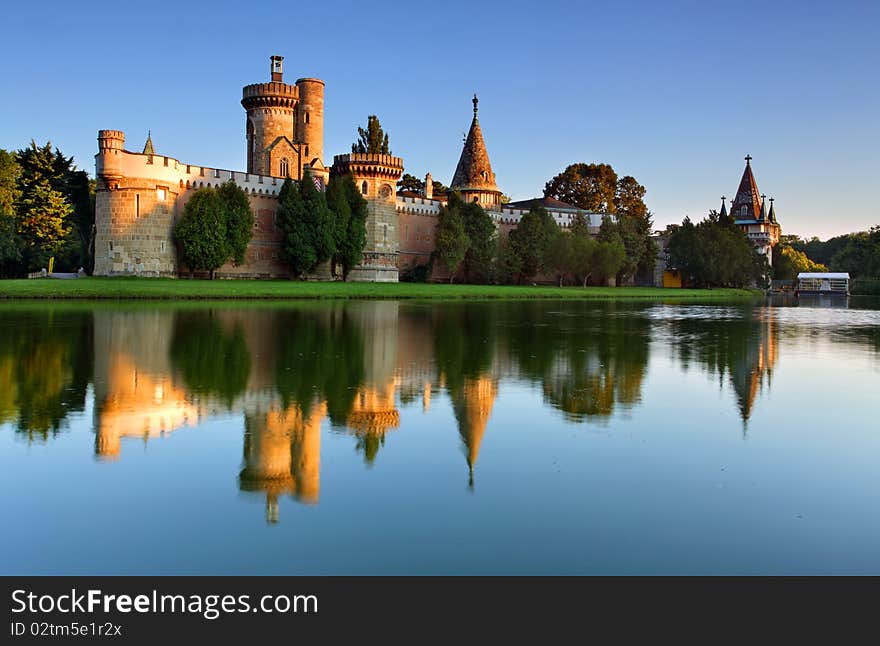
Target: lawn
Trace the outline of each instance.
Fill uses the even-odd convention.
[[[142,278],[95,278],[63,279],[0,280],[0,299],[306,299],[521,299],[525,298],[574,299],[744,299],[756,297],[760,292],[742,289],[675,289],[632,287],[586,287],[467,285],[448,284],[308,282],[276,280],[205,280]]]

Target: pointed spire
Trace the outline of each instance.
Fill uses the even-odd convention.
[[[153,143],[151,137],[151,132],[152,131],[148,130],[148,136],[143,150],[143,154],[151,155],[155,155]]]
[[[722,204],[720,212],[720,216],[725,217],[727,217],[728,214],[726,204],[726,197],[722,195],[721,200],[722,198]]]
[[[761,194],[761,210],[760,219],[764,221],[768,220],[767,219],[766,200],[766,195]]]
[[[770,197],[770,209],[768,217],[770,222],[775,223],[777,222],[776,217],[774,205],[774,198]]]
[[[477,96],[475,94],[473,100],[474,108],[474,116],[469,132],[466,137],[462,152],[451,183],[451,189],[463,191],[483,191],[500,193],[495,180],[482,132],[477,118],[478,104]]]
[[[750,163],[752,157],[748,154],[745,159],[746,164],[738,190],[732,203],[730,212],[732,216],[739,220],[757,220],[760,215],[761,209],[761,202],[760,193],[758,189]]]

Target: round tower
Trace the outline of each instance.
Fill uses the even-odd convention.
[[[124,150],[124,132],[119,130],[98,130],[98,139],[99,151],[96,157],[96,175],[108,178],[119,178],[122,174],[120,152]]]
[[[295,81],[299,92],[299,103],[296,120],[296,142],[303,145],[302,157],[304,166],[316,158],[323,162],[324,89],[324,81],[314,78],[302,78]]]
[[[270,61],[271,82],[244,86],[241,103],[246,111],[247,173],[262,175],[285,176],[280,166],[281,161],[274,161],[278,168],[273,168],[268,149],[282,136],[292,142],[294,138],[294,127],[296,107],[299,99],[299,90],[296,85],[284,84],[283,79],[283,56],[271,56]]]
[[[399,258],[399,235],[395,185],[402,175],[404,167],[402,158],[383,154],[353,153],[335,156],[331,175],[351,175],[359,192],[367,202],[366,241],[361,262],[349,275],[348,280],[367,282],[397,282],[399,278],[398,264]]]

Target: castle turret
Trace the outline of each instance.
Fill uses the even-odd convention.
[[[323,163],[324,88],[324,81],[314,78],[302,78],[295,81],[299,92],[299,103],[297,113],[295,132],[295,142],[302,145],[303,164],[306,165],[317,159]]]
[[[99,177],[103,177],[109,179],[114,179],[122,176],[122,165],[120,154],[124,149],[124,145],[125,141],[124,132],[119,130],[98,130],[98,141],[99,151],[96,157],[96,173]]]
[[[294,126],[296,109],[299,98],[298,86],[283,83],[283,56],[271,56],[270,61],[271,82],[252,84],[244,87],[241,103],[247,112],[246,125],[247,151],[247,172],[253,174],[300,178],[302,163],[299,157],[298,147],[294,146]]]
[[[403,160],[399,157],[381,154],[353,153],[335,156],[332,175],[350,174],[359,190],[368,203],[368,212],[366,224],[366,242],[361,263],[353,269],[349,276],[351,280],[375,282],[398,282],[399,237],[395,187],[403,172]]]
[[[450,188],[460,192],[463,200],[467,202],[476,202],[485,208],[492,209],[500,208],[501,191],[497,187],[495,176],[490,163],[483,136],[478,119],[478,100],[475,94],[473,99],[474,111],[473,120],[462,151]]]

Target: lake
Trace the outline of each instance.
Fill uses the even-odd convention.
[[[880,303],[855,298],[828,308],[829,302],[711,304],[707,305],[643,302],[406,302],[380,301],[237,304],[141,303],[0,303],[0,492],[5,530],[0,535],[0,573],[15,574],[880,574]]]

